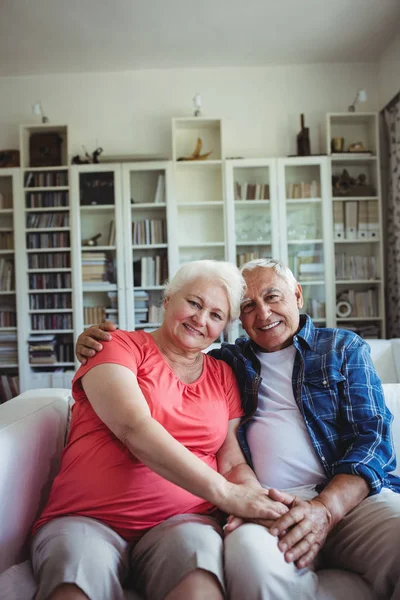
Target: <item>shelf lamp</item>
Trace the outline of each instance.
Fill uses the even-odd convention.
[[[44,123],[48,123],[49,121],[48,117],[44,115],[44,114],[41,103],[39,102],[35,102],[37,103],[32,104],[32,112],[33,114],[41,117],[41,122]]]
[[[356,104],[359,102],[366,102],[367,100],[367,93],[365,89],[359,89],[356,94],[355,98],[352,104],[348,107],[348,111],[351,112],[355,112],[356,108]]]

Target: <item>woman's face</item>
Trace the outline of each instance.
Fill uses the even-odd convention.
[[[176,293],[165,299],[164,304],[165,312],[163,326],[173,339],[173,343],[180,346],[186,350],[196,350],[200,351],[206,348],[218,338],[229,321],[229,304],[226,291],[219,282],[214,282],[202,277],[191,281]]]

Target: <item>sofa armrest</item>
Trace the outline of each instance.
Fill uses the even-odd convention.
[[[0,573],[12,565],[25,559],[27,552],[26,543],[31,526],[46,502],[51,484],[59,468],[60,455],[64,446],[69,404],[72,391],[64,389],[49,389],[28,391],[0,406]]]

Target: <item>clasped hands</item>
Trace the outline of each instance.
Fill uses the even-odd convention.
[[[287,507],[287,511],[274,519],[245,519],[231,515],[228,519],[225,528],[225,536],[245,522],[253,522],[267,528],[270,533],[278,538],[278,547],[284,554],[286,562],[294,562],[299,569],[311,565],[323,545],[332,526],[332,517],[329,510],[318,497],[311,500],[300,500],[293,496],[272,488],[267,492],[270,499]]]

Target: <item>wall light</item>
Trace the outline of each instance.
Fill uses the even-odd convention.
[[[348,107],[348,111],[351,112],[355,112],[356,108],[356,104],[359,102],[366,102],[367,100],[367,93],[365,89],[359,89],[356,94],[355,98],[352,104]]]
[[[48,117],[44,115],[44,114],[41,103],[39,102],[35,102],[32,106],[32,113],[37,116],[41,116],[41,122],[44,123],[48,123],[49,121]]]

